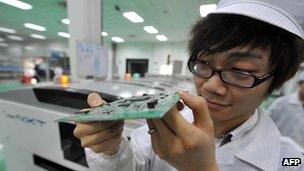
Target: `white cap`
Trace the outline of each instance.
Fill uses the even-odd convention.
[[[218,5],[217,10],[208,14],[236,14],[245,16],[249,17],[266,22],[275,26],[279,27],[292,33],[304,39],[304,0],[221,0]]]

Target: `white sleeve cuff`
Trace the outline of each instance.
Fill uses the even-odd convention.
[[[124,170],[129,171],[134,170],[133,161],[133,153],[127,139],[123,138],[119,148],[119,151],[115,154],[109,156],[104,154],[100,153],[99,154],[92,151],[91,149],[87,148],[85,150],[88,164],[90,169],[94,171],[95,170],[102,170],[113,171],[118,169],[119,167],[119,170]]]

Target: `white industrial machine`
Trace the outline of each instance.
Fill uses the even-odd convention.
[[[74,123],[58,123],[53,121],[68,115],[73,115],[75,111],[88,107],[86,101],[87,95],[92,92],[98,92],[106,101],[110,102],[122,98],[129,97],[146,93],[150,94],[159,93],[163,91],[176,91],[172,88],[170,88],[160,85],[156,86],[150,83],[144,83],[128,81],[107,81],[103,82],[95,82],[73,83],[66,87],[52,84],[41,84],[33,87],[29,87],[0,93],[0,134],[4,147],[5,164],[7,171],[22,171],[63,170],[67,171],[72,170],[89,170],[85,158],[84,150],[81,146],[79,140],[73,136],[73,131],[75,127]],[[124,135],[128,137],[133,128],[137,128],[145,124],[145,120],[135,120],[125,122]]]

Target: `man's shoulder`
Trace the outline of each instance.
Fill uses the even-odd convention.
[[[279,97],[273,101],[271,105],[270,105],[268,110],[272,110],[281,111],[281,109],[286,107],[287,106],[291,104],[289,102],[292,97],[292,95],[286,95],[284,96]]]
[[[285,103],[288,101],[289,101],[289,100],[292,96],[292,94],[288,95],[287,95],[279,97],[273,102],[276,102],[278,104],[283,104],[281,103],[285,104],[287,104],[289,103]]]
[[[289,156],[287,155],[291,155],[296,157],[296,156],[298,157],[302,157],[303,159],[304,155],[304,149],[300,146],[294,141],[291,138],[287,137],[281,137],[281,155],[283,155],[287,157]]]
[[[297,144],[291,139],[290,138],[286,139],[284,138],[286,137],[282,137],[281,140],[281,150],[280,157],[281,163],[279,167],[280,169],[278,170],[284,170],[288,168],[292,169],[293,170],[300,170],[304,168],[304,151],[302,147],[301,147]],[[296,165],[290,165],[289,167],[288,162],[289,164],[291,163],[296,161],[294,160],[300,161],[300,163]],[[286,164],[288,165],[284,165],[284,163]]]

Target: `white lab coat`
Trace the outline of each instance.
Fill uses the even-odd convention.
[[[277,99],[272,103],[268,109],[268,112],[280,131],[283,136],[287,136],[291,138],[296,142],[303,148],[304,148],[304,110],[302,102],[300,102],[298,92],[293,94],[281,97]]]
[[[269,171],[284,170],[300,170],[304,169],[304,156],[291,145],[282,140],[280,133],[275,125],[268,115],[260,108],[255,111],[256,120],[249,130],[240,137],[225,145],[216,148],[216,159],[220,170],[240,171],[249,170],[265,170]],[[153,152],[150,141],[150,137],[147,133],[148,130],[147,125],[134,131],[131,137],[131,143],[124,139],[121,144],[119,152],[111,156],[106,156],[102,154],[95,154],[91,149],[86,149],[87,162],[91,170],[96,171],[170,171],[177,170],[162,160]],[[282,162],[283,158],[301,158],[301,165],[297,166],[282,166]],[[182,112],[184,117],[191,121],[192,119],[192,111],[187,108]]]

